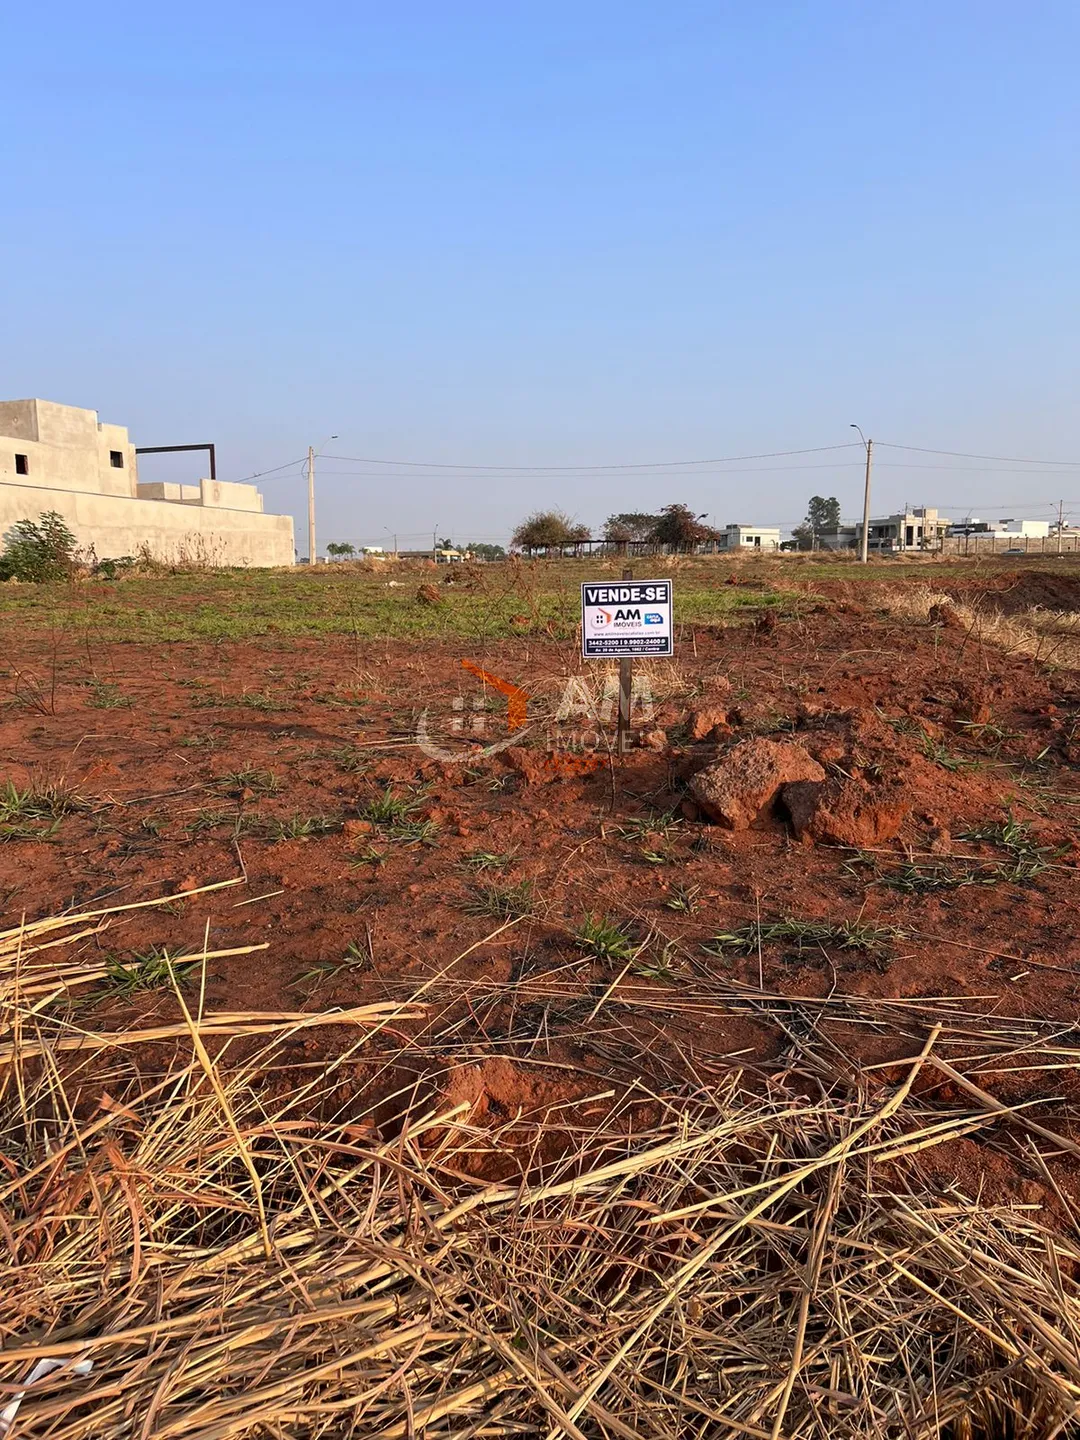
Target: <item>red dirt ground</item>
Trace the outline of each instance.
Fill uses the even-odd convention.
[[[499,754],[452,764],[428,759],[412,742],[419,712],[474,693],[460,660],[470,659],[534,692],[540,679],[581,673],[568,646],[527,638],[486,647],[381,643],[356,658],[353,645],[318,641],[114,646],[94,659],[97,680],[130,706],[102,709],[83,651],[8,632],[6,665],[38,675],[48,696],[56,663],[55,713],[17,698],[0,711],[0,782],[72,786],[90,808],[65,816],[47,838],[0,843],[0,899],[7,922],[183,891],[239,876],[244,885],[118,918],[89,945],[127,961],[157,945],[181,954],[268,942],[267,951],[210,963],[205,1006],[214,1010],[318,1010],[410,995],[431,979],[429,1019],[402,1023],[341,1069],[341,1097],[361,1122],[393,1127],[401,1088],[470,1102],[498,1116],[574,1102],[634,1083],[707,1082],[736,1064],[762,1073],[783,1061],[791,1035],[767,1013],[714,1006],[687,1014],[681,998],[735,981],[798,998],[843,993],[887,1000],[969,996],[972,1013],[1054,1020],[1072,1046],[1080,989],[1076,823],[1080,801],[1080,682],[1069,672],[1051,673],[977,642],[952,625],[899,622],[855,599],[827,599],[771,626],[699,630],[676,664],[696,692],[668,697],[650,724],[667,738],[583,775],[542,773],[536,784]],[[868,857],[833,844],[799,844],[782,809],[737,833],[707,823],[687,795],[692,774],[750,735],[815,746],[835,783],[904,784],[911,803],[898,835]],[[906,894],[880,882],[904,864],[1005,866],[1002,846],[961,836],[1011,814],[1047,854],[1047,867],[1031,879]],[[774,943],[749,956],[709,956],[702,944],[760,917],[849,922],[904,931],[884,956],[830,945],[805,951]],[[627,1005],[608,993],[623,965],[587,958],[573,940],[585,914],[608,914],[649,944],[627,982],[645,1002]],[[1074,1078],[1009,1069],[983,1081],[1005,1103],[1046,1095],[1036,1115],[1066,1133],[1079,1096]],[[96,1029],[177,1016],[176,1000],[163,988],[124,998],[101,988],[79,1003],[78,1024]],[[359,813],[388,787],[397,795],[422,786],[418,817],[435,823],[426,842],[391,841]],[[932,1165],[996,1187],[1031,1184],[980,1140],[935,1149]],[[894,1060],[919,1049],[912,1037],[851,1024],[828,1031],[836,1059]],[[537,912],[492,936],[504,921],[465,910],[478,885],[532,883]],[[1064,602],[1063,578],[1038,575],[1001,587],[1005,604]],[[296,1037],[297,1063],[317,1062],[346,1050],[351,1037],[330,1027]],[[276,840],[257,828],[294,815],[327,818],[331,832]],[[706,740],[690,740],[690,712],[711,705],[728,715]],[[474,874],[466,860],[478,851],[511,856],[505,870]],[[248,770],[274,772],[275,793],[221,779]],[[667,908],[680,887],[698,887],[691,912]],[[1069,1193],[1080,1193],[1069,1163],[1056,1172]],[[666,835],[655,816],[677,817]]]

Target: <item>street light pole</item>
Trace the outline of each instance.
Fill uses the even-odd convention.
[[[863,518],[860,549],[860,563],[868,563],[868,553],[870,518],[871,475],[872,461],[872,439],[866,439],[858,425],[852,423],[849,428],[855,428],[859,434],[866,451]]]
[[[317,560],[316,551],[314,465],[316,448],[309,445],[307,463],[308,501],[309,564],[314,566]],[[338,434],[332,434],[323,444],[338,438]]]
[[[309,565],[315,566],[316,561],[315,501],[314,480],[314,447],[309,446],[307,465],[308,498]]]

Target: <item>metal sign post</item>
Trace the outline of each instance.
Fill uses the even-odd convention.
[[[619,703],[617,737],[617,752],[620,756],[625,754],[629,746],[632,694],[633,655],[619,659]],[[627,582],[633,581],[633,571],[631,567],[626,567],[623,572],[622,579]]]
[[[673,653],[673,588],[671,580],[654,580],[634,582],[632,569],[624,570],[621,582],[587,582],[582,585],[582,654],[584,658],[617,658],[619,662],[619,699],[617,749],[621,756],[629,748],[632,693],[632,664],[635,657],[670,657]]]

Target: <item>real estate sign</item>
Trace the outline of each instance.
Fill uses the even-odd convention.
[[[672,585],[671,580],[646,580],[642,581],[608,581],[582,584],[582,653],[585,658],[620,658],[671,656],[673,652]]]

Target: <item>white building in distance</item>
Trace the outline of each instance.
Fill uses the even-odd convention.
[[[1027,519],[1003,519],[997,522],[988,522],[975,517],[970,517],[965,520],[956,522],[949,526],[947,533],[950,538],[972,535],[991,535],[997,538],[1028,538],[1047,539],[1052,531],[1050,521]]]
[[[742,548],[773,551],[780,548],[780,528],[742,524],[727,524],[720,533],[719,546],[720,550],[732,550]]]
[[[871,519],[869,524],[868,547],[871,552],[885,553],[935,549],[949,529],[950,521],[940,515],[936,508],[916,507],[907,511]],[[858,522],[843,522],[838,526],[816,532],[815,545],[820,548],[835,550],[855,548],[861,543],[862,524]]]
[[[263,513],[263,498],[255,486],[205,479],[190,485],[138,482],[136,451],[125,427],[98,422],[97,412],[38,399],[0,401],[0,536],[18,521],[55,510],[65,521],[81,548],[93,551],[98,559],[145,554],[163,562],[266,567],[293,565],[295,559],[292,517]]]

